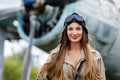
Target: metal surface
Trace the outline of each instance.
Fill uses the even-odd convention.
[[[3,71],[4,67],[3,68],[4,64],[3,65],[4,62],[3,52],[4,48],[4,42],[6,35],[5,37],[5,32],[0,29],[0,80],[2,80],[3,75]],[[3,37],[3,35],[4,35],[4,36]]]

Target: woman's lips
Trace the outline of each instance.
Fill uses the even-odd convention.
[[[71,38],[76,39],[78,38],[78,36],[74,36]]]

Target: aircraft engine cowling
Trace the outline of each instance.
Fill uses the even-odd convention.
[[[34,35],[33,44],[38,44],[39,42],[39,45],[47,44],[48,43],[52,40],[54,39],[54,38],[58,33],[58,31],[56,31],[60,28],[56,27],[56,29],[54,29],[56,25],[56,24],[58,21],[60,13],[60,8],[58,7],[46,6],[44,12],[38,14],[34,14],[35,12],[36,11],[32,11],[29,13],[34,13],[31,15],[35,15],[37,18],[35,22],[35,31]],[[31,24],[30,19],[31,14],[25,14],[22,12],[21,11],[18,15],[18,21],[19,23],[18,30],[20,37],[27,41],[29,41],[30,28]]]

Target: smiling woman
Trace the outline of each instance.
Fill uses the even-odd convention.
[[[82,36],[82,26],[77,23],[74,22],[70,24],[67,29],[67,35],[70,41],[73,42],[79,42],[81,40]]]
[[[85,22],[83,17],[76,13],[72,13],[71,15],[68,15],[68,18],[67,16],[64,23],[64,27],[65,27],[62,33],[61,39],[59,45],[54,49],[50,52],[50,56],[48,59],[47,63],[44,64],[40,70],[39,74],[38,72],[37,80],[106,80],[105,75],[105,73],[103,61],[101,56],[98,51],[97,51],[90,46],[88,38],[88,31],[86,27],[85,26]]]

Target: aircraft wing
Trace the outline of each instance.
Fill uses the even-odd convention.
[[[0,0],[0,21],[8,18],[17,14],[17,12],[20,10],[21,6],[21,2],[22,4],[21,0]]]
[[[9,8],[5,9],[0,9],[0,20],[3,20],[15,15],[16,15],[19,10],[18,8]]]

